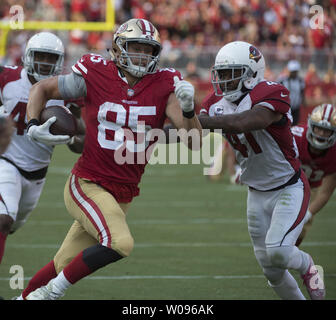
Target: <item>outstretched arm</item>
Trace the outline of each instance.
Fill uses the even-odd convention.
[[[47,101],[52,99],[59,100],[65,99],[63,100],[77,99],[86,96],[86,88],[84,79],[80,76],[77,75],[72,72],[70,74],[52,77],[38,82],[33,85],[30,91],[29,100],[27,106],[27,112],[28,122],[32,119],[39,119],[40,114],[47,102]]]
[[[282,119],[283,115],[277,112],[275,112],[265,107],[256,105],[250,110],[245,111],[240,113],[211,117],[203,115],[199,116],[199,120],[204,130],[205,129],[222,129],[226,133],[241,133],[264,129],[273,123],[280,121]]]
[[[336,173],[334,173],[324,177],[323,180],[322,185],[319,187],[315,197],[314,198],[311,202],[309,206],[309,210],[312,214],[313,216],[324,207],[329,200],[333,193],[336,187]]]
[[[61,95],[58,90],[58,76],[53,77],[39,81],[33,85],[30,91],[29,98],[27,106],[27,117],[28,121],[34,119],[39,120],[41,112],[44,108],[48,100],[53,99],[60,100],[62,99]]]

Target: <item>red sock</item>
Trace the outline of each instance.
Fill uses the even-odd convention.
[[[48,264],[38,271],[35,275],[29,282],[27,287],[22,293],[22,297],[25,299],[26,296],[33,291],[38,288],[42,286],[47,284],[50,280],[56,277],[57,275],[54,264],[53,260],[48,263]]]
[[[63,273],[66,279],[72,284],[76,283],[78,281],[93,272],[87,265],[83,260],[83,251],[82,251],[63,269]]]
[[[0,232],[0,264],[1,262],[4,254],[5,248],[5,244],[7,236],[7,234],[2,234],[4,233]]]

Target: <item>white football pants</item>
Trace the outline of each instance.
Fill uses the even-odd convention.
[[[36,206],[40,197],[45,182],[45,178],[38,180],[28,180],[21,175],[17,168],[8,162],[0,158],[0,214],[7,214],[14,220],[14,224],[12,225],[11,232],[15,231],[25,223],[29,216],[29,215]]]
[[[310,192],[308,183],[305,177],[301,176],[297,183],[276,191],[263,192],[249,189],[247,203],[247,210],[248,228],[254,249],[255,256],[271,286],[281,285],[285,278],[288,278],[288,287],[294,287],[293,283],[294,279],[289,279],[288,271],[285,269],[294,269],[302,273],[309,263],[309,259],[307,254],[295,247],[296,240],[300,234],[306,219],[306,215],[310,196]],[[294,294],[280,297],[287,299],[299,299],[302,294],[297,292]]]

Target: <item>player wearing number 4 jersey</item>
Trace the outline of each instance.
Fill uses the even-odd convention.
[[[189,82],[181,80],[180,72],[170,69],[157,69],[161,47],[158,31],[151,23],[143,19],[131,19],[120,26],[114,35],[112,51],[113,60],[106,60],[98,55],[85,55],[72,67],[73,73],[43,81],[32,89],[28,105],[28,114],[35,138],[39,138],[39,126],[37,120],[43,107],[43,101],[48,98],[74,98],[85,96],[86,118],[86,137],[83,154],[75,165],[65,187],[64,194],[66,208],[75,220],[54,259],[37,273],[29,283],[21,297],[25,299],[57,299],[63,295],[67,287],[102,267],[126,257],[132,252],[134,242],[126,221],[126,214],[133,198],[139,194],[138,186],[146,164],[141,162],[118,164],[116,153],[126,145],[128,151],[135,153],[141,149],[137,133],[145,133],[137,125],[140,121],[145,123],[145,130],[162,128],[167,116],[177,128],[196,129],[200,134],[201,128],[198,118],[194,114],[194,88]]]
[[[300,272],[311,299],[323,299],[325,294],[323,280],[314,265],[311,256],[298,249],[295,244],[305,222],[310,194],[308,181],[300,168],[296,143],[290,129],[292,119],[290,111],[289,92],[283,85],[263,80],[265,65],[263,56],[258,49],[249,43],[237,41],[226,45],[218,52],[212,72],[212,81],[215,91],[205,102],[200,119],[203,128],[214,129],[222,129],[227,139],[234,149],[238,162],[242,169],[241,182],[249,186],[247,204],[248,228],[254,248],[255,255],[270,285],[282,299],[305,299],[289,269],[293,269]]]
[[[55,144],[69,142],[69,138],[50,144],[45,142],[30,139],[27,134],[27,124],[26,111],[29,93],[33,84],[61,72],[63,66],[64,48],[60,39],[52,33],[42,32],[33,36],[27,43],[23,59],[24,67],[12,66],[0,67],[0,102],[4,105],[1,107],[3,115],[13,119],[15,127],[11,142],[6,151],[0,157],[0,263],[4,254],[6,237],[15,231],[25,223],[29,215],[36,206],[44,185],[47,170]],[[68,146],[74,151],[80,152],[80,146],[84,143],[76,138],[74,143]],[[44,104],[48,107],[52,105],[64,105],[64,100],[49,100]],[[57,119],[50,119],[42,127],[49,132],[49,127]],[[70,110],[76,112],[76,116],[80,117],[79,112],[71,105]]]
[[[315,107],[310,115],[306,126],[296,126],[291,128],[294,135],[298,148],[301,165],[305,172],[312,190],[312,199],[309,205],[309,219],[305,224],[303,229],[296,243],[299,246],[312,224],[315,215],[326,205],[333,193],[336,187],[336,108],[330,104],[324,104]]]

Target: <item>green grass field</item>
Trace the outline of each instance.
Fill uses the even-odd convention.
[[[218,183],[210,183],[202,173],[203,165],[148,165],[141,183],[141,195],[134,200],[128,215],[128,222],[135,241],[135,248],[130,257],[99,270],[89,277],[82,280],[68,290],[64,299],[81,299],[154,300],[169,299],[199,300],[279,299],[268,286],[255,259],[247,230],[246,215],[246,187],[229,185],[226,179]],[[20,265],[24,268],[25,285],[33,274],[52,259],[72,222],[63,204],[63,186],[77,156],[61,146],[56,148],[48,174],[47,181],[38,206],[24,227],[8,238],[5,256],[0,267],[0,295],[8,299],[19,294],[22,290],[10,288],[11,266]],[[313,227],[301,247],[315,258],[315,263],[323,266],[327,292],[327,299],[336,299],[336,235],[335,231],[336,219],[335,215],[336,199],[335,195],[315,220]],[[297,274],[293,273],[298,280],[302,289],[302,283]]]

